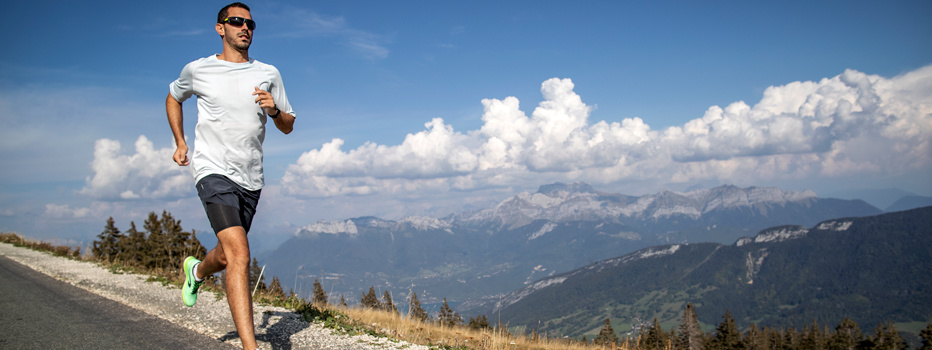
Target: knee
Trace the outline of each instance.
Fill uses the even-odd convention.
[[[231,257],[228,266],[230,266],[243,267],[248,268],[250,261],[250,257],[247,251],[246,254],[242,254],[234,257]]]
[[[248,268],[250,261],[250,253],[248,249],[243,250],[238,250],[229,255],[225,255],[223,258],[224,264],[225,266],[234,267],[243,267]]]

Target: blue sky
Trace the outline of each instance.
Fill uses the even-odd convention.
[[[255,233],[275,243],[311,222],[369,215],[392,218],[414,215],[442,216],[453,211],[490,205],[511,195],[557,181],[586,181],[603,190],[634,195],[723,184],[815,190],[819,195],[859,189],[890,188],[931,196],[932,82],[932,3],[927,1],[669,2],[584,1],[326,1],[252,3],[257,26],[250,56],[279,67],[298,120],[291,136],[270,129],[265,145],[266,186]],[[108,215],[124,230],[132,219],[139,225],[149,211],[170,210],[187,229],[210,230],[185,170],[169,163],[173,144],[163,108],[168,85],[187,62],[221,51],[220,39],[212,29],[217,12],[227,1],[107,2],[83,3],[33,1],[10,3],[2,26],[6,41],[5,55],[0,56],[0,97],[1,117],[0,229],[38,238],[85,240],[100,232]],[[191,140],[196,119],[195,102],[185,102],[185,130]]]

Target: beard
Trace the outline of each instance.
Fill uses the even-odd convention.
[[[238,33],[235,35],[227,36],[225,39],[230,46],[237,50],[242,52],[248,50],[251,44],[251,37],[245,42],[239,42],[239,38],[242,33]]]

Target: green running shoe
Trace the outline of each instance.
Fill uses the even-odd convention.
[[[182,293],[184,304],[189,307],[195,305],[197,298],[197,293],[199,288],[203,281],[199,282],[195,281],[195,275],[193,269],[196,264],[201,262],[199,260],[189,256],[184,260],[183,268],[185,275],[185,281],[182,289]]]

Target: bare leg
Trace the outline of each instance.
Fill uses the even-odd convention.
[[[206,277],[222,271],[227,268],[227,261],[221,244],[218,244],[215,248],[211,249],[206,255],[204,259],[200,264],[195,272],[195,278],[202,279]]]
[[[249,280],[248,271],[250,260],[250,252],[245,230],[241,226],[236,226],[225,229],[217,234],[219,244],[209,252],[199,266],[197,273],[199,279],[226,269],[225,282],[228,301],[233,319],[244,349],[252,350],[257,348],[253,320],[253,308],[251,296],[249,292]]]

